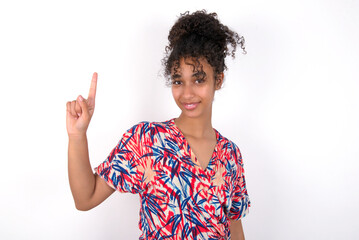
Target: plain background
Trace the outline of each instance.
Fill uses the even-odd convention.
[[[245,37],[248,55],[243,55],[238,49],[236,60],[226,59],[229,70],[225,75],[225,87],[216,94],[213,113],[213,126],[240,147],[244,162],[248,190],[252,204],[249,215],[242,220],[247,239],[274,239],[278,240],[299,239],[359,239],[359,187],[359,126],[359,71],[359,5],[358,1],[341,0],[311,1],[307,0],[241,1],[140,1],[0,1],[0,95],[1,113],[0,136],[1,144],[0,239],[138,239],[139,200],[137,195],[115,193],[101,205],[88,212],[76,211],[68,183],[67,166],[67,147],[68,141],[65,123],[66,102],[74,99],[80,94],[87,97],[92,74],[95,70],[99,75],[95,113],[88,132],[91,165],[95,167],[104,160],[126,130],[140,121],[163,121],[180,115],[161,74],[161,61],[167,41],[168,31],[181,12],[203,9],[217,12],[221,21]]]

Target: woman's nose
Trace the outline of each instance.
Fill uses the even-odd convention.
[[[194,95],[193,86],[190,84],[185,84],[184,86],[183,95],[186,97],[192,97]]]

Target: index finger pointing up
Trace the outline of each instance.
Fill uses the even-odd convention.
[[[94,100],[96,95],[97,82],[98,74],[95,72],[94,71],[92,78],[90,89],[89,91],[88,100]]]

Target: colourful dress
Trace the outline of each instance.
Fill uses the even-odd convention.
[[[134,126],[125,133],[119,143],[111,152],[105,161],[96,168],[95,172],[100,176],[113,188],[121,192],[139,193],[141,205],[139,227],[142,232],[140,239],[221,239],[230,239],[229,219],[240,219],[246,215],[250,206],[250,201],[247,193],[242,158],[239,148],[232,142],[224,137],[216,130],[217,142],[207,168],[203,170],[200,165],[183,135],[172,120],[164,122],[142,122]]]

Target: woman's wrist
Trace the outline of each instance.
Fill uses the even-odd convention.
[[[69,141],[81,141],[87,139],[87,134],[85,131],[84,133],[68,134]]]

